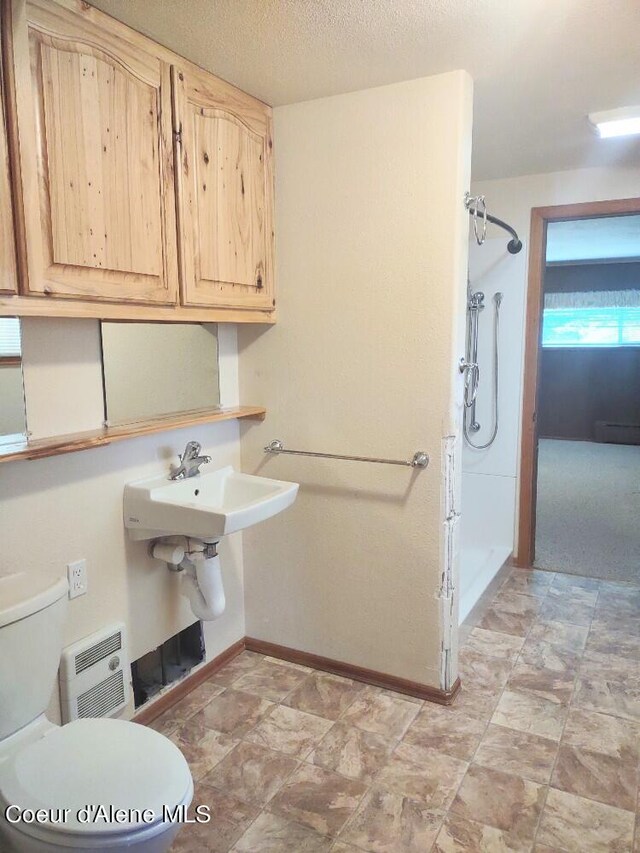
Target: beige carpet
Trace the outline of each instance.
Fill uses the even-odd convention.
[[[541,568],[604,579],[640,582],[640,447],[542,439],[539,448],[536,548],[535,565]]]

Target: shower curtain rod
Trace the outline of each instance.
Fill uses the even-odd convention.
[[[508,253],[515,254],[519,253],[522,248],[522,243],[519,238],[517,232],[512,227],[502,220],[486,212],[486,220],[500,227],[509,233],[513,238],[507,245]],[[468,211],[471,216],[478,215],[481,219],[483,215],[482,212],[478,211],[473,207],[469,206]]]

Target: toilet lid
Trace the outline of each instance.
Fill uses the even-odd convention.
[[[63,823],[47,822],[33,825],[33,829],[82,834],[106,834],[124,832],[148,826],[163,820],[163,805],[173,810],[184,800],[192,784],[191,775],[186,761],[179,749],[164,736],[142,725],[114,719],[77,720],[52,730],[20,751],[0,766],[0,799],[21,809],[70,809]],[[31,826],[20,821],[15,828],[28,834]],[[114,814],[114,809],[122,809],[124,813]]]

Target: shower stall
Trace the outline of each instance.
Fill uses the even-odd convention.
[[[515,230],[505,222],[488,214],[484,197],[467,195],[465,202],[473,221],[472,247],[470,247],[465,355],[458,366],[464,377],[462,508],[462,534],[460,568],[460,621],[464,620],[513,549],[515,521],[515,475],[512,464],[517,452],[517,418],[509,411],[503,416],[504,389],[518,377],[513,373],[521,368],[504,357],[509,351],[507,338],[519,327],[518,314],[522,307],[516,295],[508,292],[509,276],[514,273],[513,265],[522,260],[513,258],[521,252],[522,244]],[[504,239],[487,238],[488,223],[507,231],[511,237],[505,248]],[[508,321],[505,327],[501,321],[504,310]]]

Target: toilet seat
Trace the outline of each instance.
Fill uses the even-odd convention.
[[[179,749],[165,737],[146,727],[125,721],[108,719],[77,720],[50,730],[43,736],[31,742],[0,765],[0,802],[3,810],[11,804],[22,810],[47,810],[54,821],[56,809],[70,809],[63,822],[15,823],[12,827],[21,833],[65,847],[106,848],[122,843],[123,836],[156,834],[167,827],[163,806],[173,811],[177,806],[190,804],[194,784],[187,763]],[[121,822],[94,810],[99,806],[125,810]],[[92,814],[81,812],[87,806],[94,807]]]

